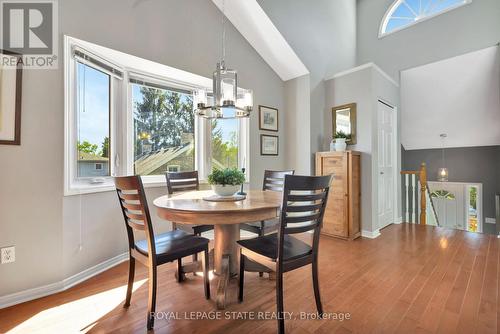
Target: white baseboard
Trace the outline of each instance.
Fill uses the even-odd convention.
[[[25,302],[43,297],[66,290],[78,284],[115,266],[123,262],[129,258],[129,253],[126,252],[96,265],[85,270],[70,277],[66,278],[61,281],[38,287],[26,290],[3,296],[0,296],[0,309]]]
[[[403,219],[404,218],[400,217],[396,219],[394,223],[395,224],[399,224],[403,223]]]
[[[376,231],[372,231],[362,230],[361,232],[361,236],[367,238],[374,239],[381,235],[380,234],[379,229],[374,230]]]
[[[486,217],[485,219],[485,223],[490,224],[496,224],[496,220],[497,219],[493,218]]]

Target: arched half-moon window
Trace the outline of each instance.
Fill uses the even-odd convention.
[[[379,37],[395,32],[436,16],[470,3],[473,1],[471,0],[396,0],[389,8],[384,16],[380,26]]]

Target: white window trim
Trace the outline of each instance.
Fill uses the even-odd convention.
[[[396,0],[389,8],[386,12],[380,24],[378,37],[380,39],[392,34],[411,27],[415,25],[433,18],[446,13],[453,10],[472,3],[472,0],[464,0],[464,2],[447,8],[446,9],[436,13],[428,15],[422,18],[401,27],[395,29],[389,32],[384,32],[385,29],[392,15],[399,6],[405,0]]]
[[[77,168],[77,152],[75,149],[77,141],[76,135],[77,131],[77,124],[76,120],[77,106],[76,90],[78,77],[77,72],[77,66],[78,62],[73,58],[73,47],[76,45],[69,36],[65,36],[64,54],[65,58],[64,66],[65,118],[64,147],[65,147],[64,164],[64,196],[114,190],[114,185],[112,177],[115,173],[115,165],[113,161],[114,152],[116,152],[116,140],[113,139],[116,133],[116,103],[120,98],[114,94],[117,80],[110,74],[110,87],[110,148],[109,167],[111,176],[80,178],[76,178]]]
[[[109,162],[111,176],[78,180],[76,176],[77,167],[76,156],[76,106],[75,92],[76,86],[76,61],[72,55],[73,47],[86,50],[86,44],[93,44],[68,36],[64,36],[64,88],[65,98],[64,161],[64,196],[111,191],[115,190],[113,176],[122,175],[133,175],[134,152],[132,90],[129,81],[130,73],[133,77],[144,76],[149,81],[153,80],[164,85],[179,86],[186,88],[197,88],[202,87],[210,91],[211,79],[139,58],[112,50],[121,60],[125,56],[130,57],[134,63],[147,68],[151,67],[151,72],[128,66],[118,66],[124,75],[121,80],[111,78],[110,115],[110,157]],[[211,123],[199,117],[195,117],[195,169],[199,171],[201,184],[206,182],[206,177],[211,170],[210,147]],[[250,180],[249,162],[250,148],[249,132],[250,126],[249,119],[240,119],[240,125],[238,158],[240,162],[245,161],[246,175],[246,183]],[[164,186],[166,183],[164,175],[141,176],[146,188]],[[92,179],[100,183],[91,183]],[[101,57],[98,52],[91,52]],[[125,114],[117,111],[126,110]],[[115,59],[114,56],[107,59]],[[121,88],[117,83],[121,82]]]

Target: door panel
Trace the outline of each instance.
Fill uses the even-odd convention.
[[[323,232],[348,237],[347,222],[347,207],[346,203],[347,199],[345,195],[347,192],[347,175],[346,171],[347,163],[345,157],[329,157],[324,159],[322,163],[323,167],[323,175],[333,174],[333,179],[331,184],[330,191],[324,218],[323,227]]]
[[[394,186],[395,182],[394,177],[394,145],[395,109],[379,101],[378,106],[378,221],[378,227],[382,228],[392,223],[394,219],[394,205],[395,193]]]

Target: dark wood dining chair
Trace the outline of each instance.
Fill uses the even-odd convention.
[[[286,175],[284,184],[283,199],[278,232],[255,238],[237,241],[240,247],[239,302],[243,301],[244,276],[245,264],[249,261],[258,263],[276,272],[276,285],[278,328],[278,333],[284,333],[285,329],[283,316],[284,312],[283,299],[283,274],[312,263],[312,279],[317,311],[321,316],[323,312],[320,296],[318,277],[318,253],[320,232],[331,181],[331,176],[300,176]],[[313,230],[312,246],[291,235],[306,232]]]
[[[209,260],[208,255],[208,239],[192,235],[180,230],[176,230],[157,235],[154,234],[151,218],[142,182],[140,176],[114,177],[116,189],[124,219],[128,238],[129,254],[129,274],[127,292],[124,307],[130,306],[133,285],[135,273],[135,264],[136,260],[148,267],[149,275],[149,282],[147,328],[152,330],[154,323],[154,315],[156,303],[157,277],[157,266],[168,262],[179,261],[184,257],[204,251],[203,265],[205,298],[210,299],[210,289],[208,271]],[[145,240],[135,241],[134,231],[142,231],[145,235]]]
[[[177,192],[199,190],[199,182],[198,171],[190,171],[186,172],[167,172],[166,177],[168,193],[169,195],[173,194]],[[214,229],[214,225],[190,225],[195,235],[201,236],[201,233],[209,231]],[[174,231],[177,227],[176,222],[172,222]]]
[[[199,190],[199,180],[198,171],[189,171],[185,172],[166,172],[166,177],[168,193],[169,195],[173,194],[177,192]],[[194,235],[201,236],[202,233],[215,229],[213,225],[190,225],[182,228],[191,228]],[[178,265],[178,269],[176,275],[179,281],[183,279],[184,275],[182,271],[182,261],[179,261]],[[195,263],[198,259],[198,254],[193,254],[192,259]],[[172,222],[172,229],[176,230],[178,225],[174,222]]]
[[[262,191],[271,191],[282,192],[285,175],[294,175],[294,170],[277,171],[271,170],[265,170],[264,174]],[[260,236],[273,232],[277,230],[278,222],[276,221],[263,221],[259,222],[242,224],[240,226],[241,229],[254,233]]]

